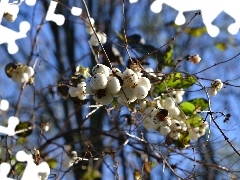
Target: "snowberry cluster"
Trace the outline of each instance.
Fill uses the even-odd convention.
[[[148,78],[140,76],[142,74],[137,71],[138,72],[134,72],[132,69],[128,69],[128,68],[122,73],[121,78],[123,80],[122,91],[120,91],[118,101],[123,104],[125,103],[129,103],[133,102],[137,99],[143,99],[147,96],[149,89],[150,91],[151,85],[150,81]]]
[[[182,113],[181,115],[179,108],[175,105],[177,104],[181,102],[182,102],[182,96],[185,92],[182,90],[176,90],[171,93],[171,97],[168,97],[164,99],[161,99],[161,97],[156,98],[152,101],[146,102],[147,101],[142,101],[139,105],[140,110],[146,109],[144,111],[145,117],[143,117],[143,125],[147,130],[152,129],[156,130],[161,134],[165,136],[169,136],[171,139],[176,140],[180,138],[181,134],[187,131],[189,135],[192,140],[196,140],[200,137],[204,135],[208,126],[208,122],[203,122],[200,118],[199,121],[199,126],[195,127],[187,121],[187,119]]]
[[[90,17],[90,21],[89,22],[89,18],[86,18],[85,24],[86,26],[86,30],[89,35],[91,35],[90,40],[89,40],[91,45],[94,46],[98,46],[99,44],[99,40],[100,42],[100,43],[105,44],[107,40],[107,37],[105,33],[101,32],[96,32],[95,29],[95,21],[94,19]],[[96,34],[94,32],[95,30]],[[93,29],[92,27],[93,25]]]
[[[177,108],[176,104],[181,103],[183,99],[184,91],[182,90],[175,90],[170,93],[171,96],[166,98],[161,102],[163,107],[164,108],[168,110],[169,114],[170,117],[174,118],[179,116],[180,115],[180,111],[178,107]]]
[[[188,131],[191,139],[196,140],[200,137],[204,135],[206,131],[206,130],[208,127],[208,123],[205,121],[200,121],[200,123],[199,127],[193,127],[190,125],[188,125]]]
[[[211,87],[208,91],[209,95],[214,96],[218,93],[216,92],[219,91],[222,89],[223,85],[222,81],[219,79],[215,79],[217,80],[213,80],[215,81],[211,83]]]
[[[132,70],[127,68],[123,73],[118,69],[114,67],[111,71],[107,66],[101,64],[97,64],[92,70],[92,74],[93,76],[86,79],[86,94],[93,95],[93,99],[99,103],[103,105],[107,105],[112,102],[114,97],[118,98],[118,102],[121,104],[125,104],[133,102],[137,99],[144,99],[147,95],[151,87],[151,84],[148,78],[142,77],[140,73],[136,73]]]
[[[7,76],[11,78],[13,81],[18,82],[24,83],[25,82],[29,82],[33,75],[34,75],[34,71],[32,67],[30,66],[29,66],[22,64],[13,63],[9,63],[6,67],[5,69]]]
[[[77,83],[77,87],[70,87],[68,93],[69,93],[71,97],[77,97],[81,100],[87,99],[86,98],[87,95],[86,90],[86,83],[84,82],[82,82],[78,84]]]
[[[197,54],[196,55],[190,56],[188,58],[189,61],[195,64],[198,64],[201,60],[200,56]]]

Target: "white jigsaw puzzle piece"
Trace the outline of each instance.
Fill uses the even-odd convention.
[[[63,25],[65,21],[65,17],[64,16],[60,14],[56,14],[54,13],[57,6],[58,2],[54,1],[51,1],[47,12],[46,19],[48,21],[52,21],[54,22],[59,26]],[[82,13],[82,9],[74,6],[71,9],[71,11],[72,15],[76,16],[80,16]]]
[[[59,14],[55,14],[54,12],[57,6],[58,2],[54,1],[51,1],[49,7],[48,12],[47,10],[46,20],[48,21],[52,21],[54,22],[59,26],[63,25],[65,21],[65,17],[63,15]]]
[[[155,13],[159,13],[161,11],[163,3],[164,4],[166,4],[171,7],[175,9],[179,12],[175,20],[176,24],[180,25],[184,24],[186,20],[183,14],[183,12],[199,10],[202,12],[202,17],[203,21],[210,36],[215,37],[219,34],[220,31],[218,27],[212,24],[212,23],[221,12],[224,11],[233,18],[234,18],[236,22],[232,24],[228,27],[228,31],[232,34],[236,34],[238,31],[240,27],[240,13],[239,9],[240,5],[240,1],[238,0],[184,0],[155,0],[151,5],[150,9]]]
[[[11,168],[10,164],[4,162],[0,164],[0,179],[3,180],[14,180],[14,179],[7,177],[8,173],[9,173]]]
[[[27,33],[30,29],[30,24],[26,21],[22,21],[19,26],[19,32],[14,31],[4,26],[0,25],[0,44],[7,43],[8,43],[8,51],[10,54],[14,54],[18,52],[18,46],[17,46],[15,41],[19,39],[21,39],[27,37]]]
[[[36,0],[25,0],[25,3],[29,6],[34,6],[36,4]]]
[[[18,151],[16,155],[16,159],[21,162],[25,162],[26,160],[27,164],[26,167],[23,173],[22,178],[21,180],[32,180],[47,179],[48,175],[50,174],[50,170],[49,165],[45,162],[43,162],[38,165],[35,164],[31,154],[27,154],[27,153],[23,151]]]
[[[15,129],[16,127],[19,123],[19,119],[17,117],[11,116],[8,120],[8,127],[0,126],[0,133],[6,134],[6,135],[10,136],[14,136],[15,134]]]

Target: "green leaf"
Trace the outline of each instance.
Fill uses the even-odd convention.
[[[164,81],[159,84],[155,86],[154,92],[160,94],[166,90],[166,88],[172,88],[179,89],[183,88],[184,89],[188,88],[193,85],[197,82],[195,78],[192,76],[184,76],[180,73],[172,73],[166,77]]]
[[[24,137],[22,137],[20,136],[17,141],[17,143],[22,144],[27,143],[28,142],[28,138]]]
[[[55,169],[57,166],[57,160],[55,159],[49,159],[46,161],[51,169]]]
[[[209,105],[208,107],[208,100],[207,100],[203,98],[198,98],[188,101],[193,104],[194,105],[195,105],[196,110],[194,111],[200,111],[208,109]]]
[[[185,32],[192,36],[199,37],[206,33],[207,31],[205,25],[204,27],[194,28],[185,28]]]
[[[189,146],[190,141],[190,137],[188,131],[183,131],[185,132],[182,132],[179,138],[180,139],[174,140],[173,139],[174,144],[179,148],[185,148]]]
[[[227,45],[224,43],[219,43],[215,44],[215,46],[219,51],[223,51],[227,49]]]
[[[32,132],[32,123],[28,122],[21,122],[16,126],[15,131],[16,132],[22,132],[20,133],[15,134],[20,137],[24,137],[29,136]]]
[[[84,68],[84,67],[80,65],[76,67],[76,70],[75,75],[80,75],[78,74],[82,75],[86,80],[90,75],[90,72],[89,74],[90,70],[89,68]]]
[[[116,31],[115,30],[116,35],[119,39],[120,40],[123,42],[125,42],[125,39],[123,35]]]
[[[195,109],[195,105],[190,102],[182,102],[179,106],[182,111],[183,111],[185,115],[193,115],[195,111],[196,107]]]
[[[202,116],[196,115],[192,117],[187,120],[187,123],[193,126],[194,127],[199,127],[201,122],[202,122]]]
[[[93,180],[101,178],[101,174],[98,170],[91,168],[93,167],[88,167],[87,171],[85,172],[82,179],[85,180]]]
[[[173,46],[171,43],[166,50],[161,54],[160,53],[160,57],[158,59],[158,67],[159,69],[163,69],[167,66],[173,66],[175,65],[172,58],[173,54]]]
[[[26,166],[21,163],[17,162],[15,165],[15,170],[14,168],[15,173],[19,174],[20,176],[24,171],[25,167]],[[17,161],[15,159],[14,157],[14,161]],[[13,161],[13,160],[12,159],[12,161]]]
[[[158,164],[158,162],[157,161],[153,161],[152,163],[151,161],[151,168],[153,168],[157,166]]]

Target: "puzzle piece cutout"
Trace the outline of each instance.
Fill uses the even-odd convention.
[[[7,43],[8,52],[11,54],[16,54],[14,53],[18,52],[18,47],[16,44],[16,40],[21,39],[27,37],[27,33],[30,29],[30,24],[26,21],[22,21],[19,26],[19,32],[14,31],[4,26],[0,25],[0,44]],[[19,9],[19,5],[20,5],[22,1],[16,3],[16,2],[9,4],[8,5],[8,0],[3,0],[0,4],[0,23],[4,14],[5,10],[12,10],[17,16]],[[31,6],[35,5],[36,1],[37,0],[27,0],[25,1],[27,5]]]
[[[16,155],[16,159],[21,162],[27,162],[27,164],[22,176],[21,180],[47,180],[48,177],[50,173],[50,169],[48,164],[45,162],[43,162],[38,165],[35,164],[31,154],[27,154],[26,152],[22,151],[18,151]],[[0,164],[0,179],[3,180],[14,180],[14,179],[7,177],[8,173],[10,172],[11,166],[10,164],[4,162]]]
[[[57,6],[58,2],[54,1],[51,1],[49,7],[48,12],[47,10],[46,20],[48,21],[52,21],[54,22],[59,26],[63,25],[65,21],[65,17],[63,15],[59,14],[55,14],[54,12]],[[80,16],[82,12],[82,9],[77,7],[73,6],[71,10],[72,15],[76,16]]]
[[[218,27],[212,24],[212,23],[217,16],[223,11],[227,13],[230,16],[235,19],[235,23],[231,24],[228,28],[229,33],[233,34],[233,35],[237,33],[239,31],[240,25],[240,13],[239,9],[240,5],[240,1],[238,0],[210,0],[212,1],[206,0],[155,0],[151,5],[150,9],[155,13],[159,13],[161,11],[163,3],[164,4],[166,4],[171,7],[175,9],[179,12],[175,20],[176,24],[180,25],[184,24],[186,20],[183,14],[184,12],[191,11],[200,10],[202,13],[202,18],[207,30],[210,36],[215,37],[219,34],[220,31]]]
[[[9,178],[7,177],[8,173],[9,173],[11,168],[10,164],[4,162],[0,164],[0,179],[3,180],[15,180],[11,178]]]
[[[19,32],[14,31],[8,28],[1,25],[0,26],[0,44],[7,43],[8,43],[7,49],[10,54],[14,54],[19,51],[17,50],[19,49],[15,41],[19,39],[27,37],[27,33],[30,29],[30,24],[26,21],[22,21],[19,26]]]
[[[138,2],[138,0],[129,0],[129,3],[134,3]]]
[[[21,162],[27,162],[27,164],[23,173],[21,180],[37,180],[42,179],[40,180],[45,180],[47,179],[49,174],[50,174],[50,170],[49,166],[46,162],[42,162],[38,165],[35,164],[33,158],[31,154],[28,154],[24,151],[18,151],[16,155],[16,159]]]
[[[8,120],[8,125],[7,127],[1,126],[0,127],[0,133],[6,134],[6,135],[10,136],[14,136],[15,134],[15,129],[16,127],[19,123],[19,119],[17,117],[11,116]]]

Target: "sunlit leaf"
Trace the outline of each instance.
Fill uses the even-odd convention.
[[[165,91],[167,87],[168,88],[172,88],[179,89],[183,88],[184,89],[188,88],[193,85],[197,82],[195,78],[192,76],[184,76],[180,73],[172,73],[164,79],[164,81],[155,86],[154,92],[159,94]]]
[[[28,142],[28,138],[23,137],[19,137],[17,141],[18,143],[23,144]]]
[[[179,138],[180,139],[174,140],[173,139],[174,144],[179,148],[185,148],[189,146],[190,141],[190,137],[188,131],[183,131],[185,132],[182,132]]]
[[[227,49],[227,45],[224,43],[219,43],[215,44],[215,46],[218,50],[223,51]]]
[[[190,102],[182,102],[179,106],[182,111],[183,111],[185,115],[193,115],[196,108],[195,109],[195,105]]]
[[[57,163],[58,163],[56,159],[49,159],[46,161],[51,169],[55,169],[57,167]]]
[[[158,164],[158,162],[154,161],[155,162],[151,162],[151,168],[153,168],[157,166]]]
[[[193,126],[194,127],[199,127],[201,122],[202,122],[202,116],[196,115],[192,117],[187,120],[187,123]]]
[[[16,163],[15,167],[14,171],[15,169],[15,173],[20,174],[22,174],[24,171],[25,167],[26,166],[21,163]],[[16,159],[12,160],[10,160],[16,162]]]
[[[83,67],[83,66],[80,65],[76,67],[76,70],[75,75],[79,75],[79,74],[83,76],[84,78],[88,78],[90,76],[89,71],[90,73],[90,69],[88,68]]]
[[[206,33],[207,33],[207,32],[205,25],[204,27],[194,28],[188,28],[190,27],[186,28],[185,27],[185,32],[192,36],[199,37]]]
[[[208,109],[209,105],[208,107],[208,100],[207,100],[203,98],[198,98],[188,101],[193,104],[194,105],[195,105],[196,110],[199,111],[205,110]]]

